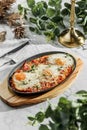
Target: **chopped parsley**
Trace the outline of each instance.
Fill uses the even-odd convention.
[[[36,68],[36,67],[37,66],[33,65],[32,64],[31,69],[30,71],[34,72]]]
[[[57,69],[58,71],[62,70],[63,67],[61,66],[58,68]]]
[[[59,71],[62,69],[60,68],[56,69]]]
[[[22,81],[23,86],[24,85],[27,85],[29,83],[26,81]]]
[[[37,88],[37,89],[41,87],[38,85],[36,85],[35,88]]]

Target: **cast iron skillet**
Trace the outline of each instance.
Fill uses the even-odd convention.
[[[15,71],[21,67],[24,63],[24,62],[33,60],[34,59],[47,55],[54,54],[62,53],[63,54],[69,55],[73,60],[74,64],[72,72],[70,74],[64,81],[57,85],[58,86],[63,83],[68,79],[75,69],[76,67],[76,61],[74,57],[70,54],[65,52],[57,51],[50,51],[52,52],[47,52],[38,54],[28,58],[19,63],[16,67],[13,68],[8,77],[8,88],[13,91],[17,94],[26,95],[31,94],[29,95],[34,94],[38,94],[46,92],[56,87],[57,86],[44,90],[43,90],[36,92],[22,92],[18,91],[14,88],[11,86],[10,80]]]

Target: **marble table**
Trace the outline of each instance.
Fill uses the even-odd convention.
[[[62,50],[73,53],[80,57],[83,60],[84,64],[83,68],[77,79],[75,81],[71,86],[69,89],[68,89],[62,94],[50,100],[50,101],[52,104],[56,104],[61,96],[69,96],[79,90],[87,90],[87,50],[83,51],[82,48],[70,49],[69,49],[62,47],[56,40],[53,44],[51,41],[51,43],[46,41],[45,37],[41,36],[34,35],[32,36],[33,41],[26,47],[22,49],[22,50],[18,52],[18,54],[22,54],[26,56],[28,54],[24,52],[28,52],[30,57],[31,56],[32,56],[39,53],[47,51],[51,51],[58,50],[56,51]],[[34,105],[28,105],[26,106],[13,108],[4,103],[0,100],[0,130],[30,130],[30,129],[34,130],[38,130],[38,126],[34,127],[28,125],[28,121],[27,116],[30,115],[31,115],[37,112],[41,109],[45,109],[46,108],[48,104],[47,101]],[[9,68],[4,70],[5,71],[0,72],[0,83],[2,82],[9,73],[13,67]],[[1,27],[8,31],[7,39],[12,40],[13,37],[10,36],[12,36],[11,31],[6,25],[4,25]],[[17,0],[16,7],[18,3],[20,3],[21,0]],[[25,2],[25,0],[22,0],[22,2]],[[87,44],[87,41],[84,43]]]

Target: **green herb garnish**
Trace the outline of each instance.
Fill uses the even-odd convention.
[[[44,112],[41,112],[41,111],[36,114],[34,114],[36,115],[32,117],[30,116],[28,117],[29,121],[31,121],[33,126],[37,121],[40,125],[39,130],[80,130],[78,129],[82,130],[86,130],[87,128],[87,91],[80,91],[74,96],[77,97],[76,99],[72,101],[67,98],[63,97],[60,98],[58,103],[56,107],[54,109],[50,103]],[[48,120],[47,124],[45,123],[44,122],[46,118],[46,122]]]
[[[36,67],[37,66],[33,65],[32,64],[30,72],[31,70],[32,72],[35,71]]]
[[[26,81],[22,81],[23,86],[24,85],[28,84],[28,82]]]
[[[56,70],[60,71],[62,68],[61,67]]]

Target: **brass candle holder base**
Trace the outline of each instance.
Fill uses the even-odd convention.
[[[60,35],[58,39],[59,42],[64,46],[69,47],[67,48],[72,48],[80,46],[84,46],[83,45],[85,41],[85,38],[83,34],[83,32],[82,34],[79,30],[73,29],[74,30],[68,29],[67,29],[63,31]],[[72,32],[71,33],[71,31],[72,31]]]
[[[59,42],[63,45],[70,48],[81,46],[83,46],[83,45],[85,41],[85,37],[82,32],[81,32],[78,30],[74,28],[75,18],[75,1],[77,0],[71,0],[71,5],[70,20],[70,28],[63,31],[60,35],[58,39]]]

